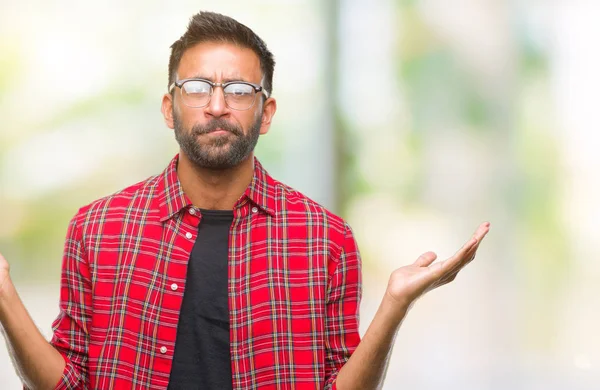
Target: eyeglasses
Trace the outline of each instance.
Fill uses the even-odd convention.
[[[214,92],[214,87],[219,87],[223,88],[224,98],[227,107],[236,110],[248,110],[254,105],[257,93],[261,92],[269,99],[269,94],[262,86],[247,82],[239,81],[235,81],[223,83],[216,83],[209,80],[197,78],[190,78],[177,81],[171,84],[169,88],[169,93],[171,93],[175,87],[179,87],[181,92],[182,100],[186,106],[194,108],[201,108],[208,105]]]

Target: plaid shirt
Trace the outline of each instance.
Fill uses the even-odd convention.
[[[60,313],[53,325],[54,334],[51,343],[64,356],[66,367],[57,389],[126,389],[134,388],[165,389],[168,385],[175,343],[179,313],[185,288],[187,265],[202,216],[185,195],[177,178],[177,155],[163,173],[82,208],[70,223],[66,239],[61,278]],[[360,256],[350,228],[343,220],[301,194],[272,179],[256,159],[253,181],[234,206],[234,218],[230,232],[228,267],[228,291],[230,322],[230,347],[233,389],[335,389],[335,377],[360,342],[358,331],[358,311],[361,293]]]

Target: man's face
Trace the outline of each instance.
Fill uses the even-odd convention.
[[[237,166],[251,156],[260,134],[267,132],[272,114],[267,110],[268,121],[264,120],[263,111],[268,101],[263,105],[263,94],[257,93],[254,104],[250,109],[241,111],[232,109],[226,106],[222,88],[215,87],[209,103],[205,107],[193,108],[185,105],[182,98],[180,88],[175,87],[172,103],[172,127],[182,152],[195,166],[212,169],[225,169]],[[178,80],[190,78],[201,78],[220,83],[231,81],[243,81],[260,84],[262,75],[258,56],[251,50],[227,43],[206,42],[195,45],[184,52],[178,68]],[[165,102],[163,98],[163,114]]]

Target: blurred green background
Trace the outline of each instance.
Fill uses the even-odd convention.
[[[430,249],[443,258],[452,254],[483,219],[492,221],[492,230],[474,262],[450,285],[428,295],[412,309],[397,339],[385,389],[588,389],[600,387],[599,229],[600,205],[598,100],[600,59],[598,44],[600,4],[596,1],[409,0],[149,1],[77,2],[73,0],[0,1],[0,250],[10,262],[13,276],[36,323],[49,338],[51,322],[58,312],[58,288],[62,247],[68,221],[81,206],[163,170],[178,148],[160,113],[160,99],[166,88],[169,47],[185,30],[189,17],[201,9],[226,13],[250,27],[264,39],[276,56],[274,92],[279,107],[270,133],[260,139],[257,154],[270,173],[346,218],[355,231],[364,260],[364,295],[361,328],[364,333],[376,309],[390,272]],[[2,388],[20,388],[5,348],[0,348]]]

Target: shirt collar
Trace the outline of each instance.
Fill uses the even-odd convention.
[[[168,220],[185,208],[192,204],[188,197],[184,193],[177,175],[177,166],[179,155],[176,155],[163,172],[158,183],[159,207],[161,222]],[[261,165],[257,158],[254,158],[254,173],[252,181],[234,207],[241,207],[246,203],[245,199],[249,200],[269,215],[274,216],[276,207],[275,194],[276,182]]]
[[[161,223],[171,218],[178,213],[184,208],[192,204],[191,202],[184,192],[177,175],[177,165],[179,155],[176,155],[171,161],[167,167],[163,172],[159,184],[158,192],[159,196],[159,206],[161,221]]]
[[[245,197],[255,204],[265,212],[271,216],[275,216],[276,204],[276,181],[270,176],[255,156],[254,161],[254,175],[252,180],[241,199],[243,203],[243,198]]]

